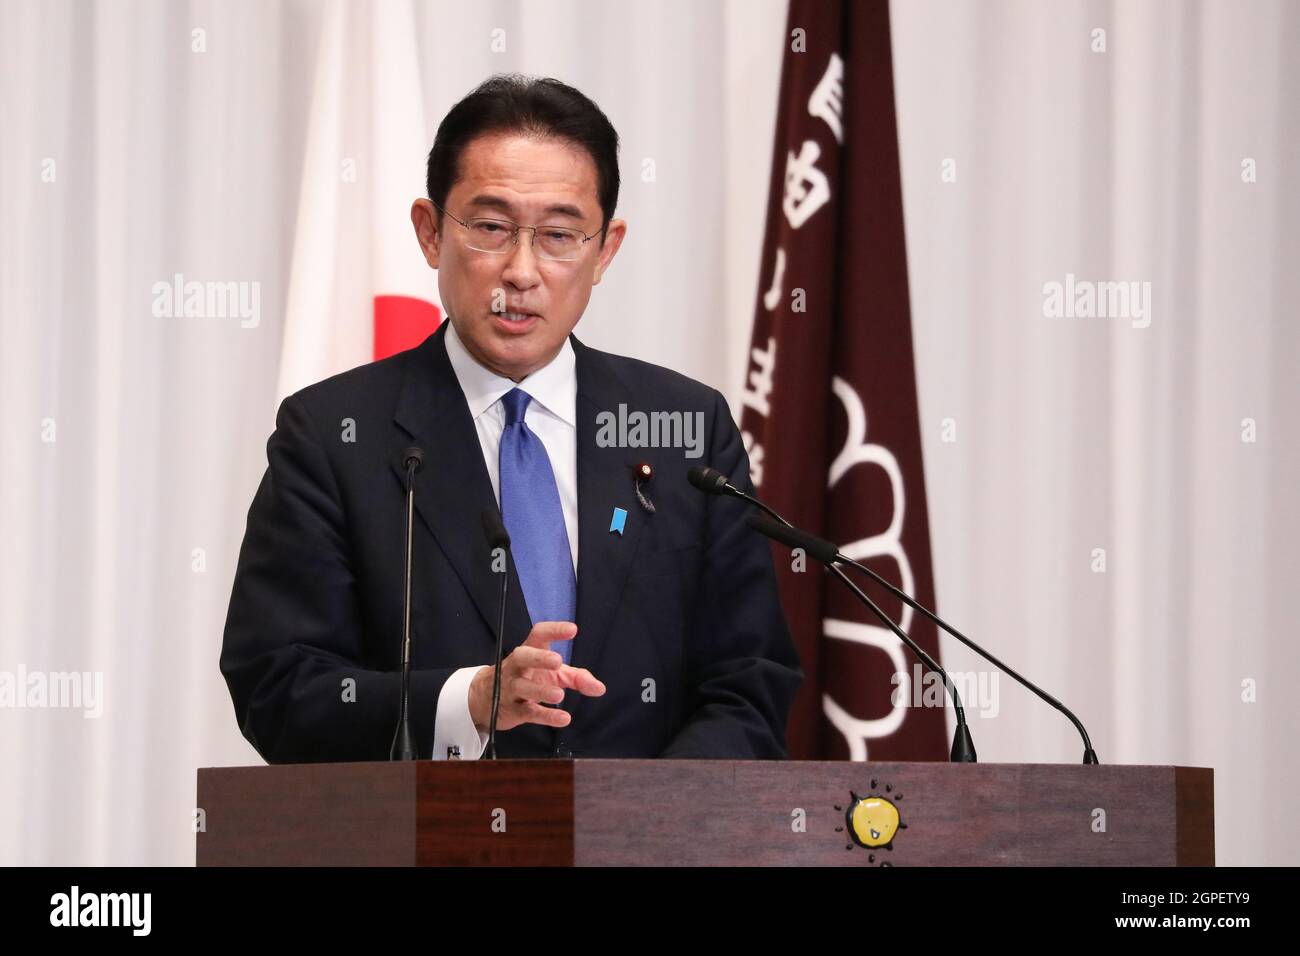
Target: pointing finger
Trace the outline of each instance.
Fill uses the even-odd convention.
[[[536,703],[527,703],[522,711],[525,722],[541,724],[553,727],[562,727],[567,726],[571,718],[569,713],[562,709],[546,707]]]
[[[606,691],[606,686],[585,668],[576,668],[565,664],[560,668],[557,676],[561,686],[574,689],[587,696],[602,696]]]
[[[577,633],[577,625],[571,622],[555,621],[557,622],[539,622],[533,626],[524,643],[529,646],[546,648],[552,641],[573,639]]]
[[[560,687],[547,685],[520,677],[511,681],[509,691],[514,698],[531,702],[561,703],[564,698],[564,691]]]
[[[512,665],[519,668],[540,668],[550,670],[557,670],[563,663],[563,658],[558,654],[543,647],[531,646],[527,644],[523,644],[513,650],[507,659],[511,661]]]

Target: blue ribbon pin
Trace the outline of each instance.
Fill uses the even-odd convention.
[[[620,535],[624,534],[627,511],[618,507],[614,507],[611,522],[609,530],[611,533],[617,531]]]

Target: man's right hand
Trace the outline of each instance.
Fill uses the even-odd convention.
[[[605,685],[584,668],[577,668],[564,664],[561,656],[549,649],[549,643],[558,640],[572,640],[578,631],[573,622],[541,622],[534,625],[525,641],[504,658],[502,666],[501,691],[497,723],[497,731],[505,731],[524,723],[535,723],[553,727],[566,727],[571,719],[567,711],[542,704],[558,704],[564,700],[564,690],[573,689],[588,696],[602,696],[606,691]],[[469,695],[470,714],[481,734],[489,731],[494,669],[486,665],[476,673],[470,684]]]

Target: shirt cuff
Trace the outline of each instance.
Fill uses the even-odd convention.
[[[435,718],[432,760],[447,760],[448,747],[458,746],[461,752],[460,760],[477,760],[483,754],[488,738],[488,733],[479,732],[470,714],[469,701],[469,688],[473,678],[482,666],[475,666],[457,669],[444,683],[439,694]]]

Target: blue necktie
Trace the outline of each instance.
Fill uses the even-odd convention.
[[[576,616],[576,584],[564,517],[553,471],[544,445],[525,423],[525,412],[533,396],[515,387],[502,398],[506,419],[499,449],[500,500],[503,520],[511,539],[511,550],[529,614],[533,623],[544,621],[574,621]],[[550,646],[569,663],[572,641],[556,641]]]

